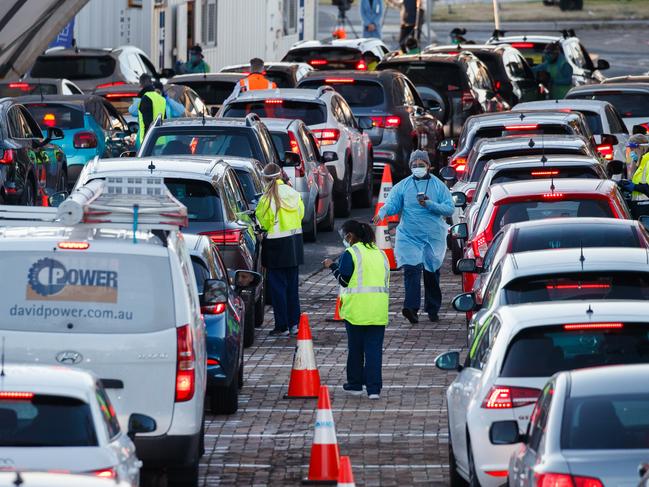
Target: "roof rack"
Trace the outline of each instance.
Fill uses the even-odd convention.
[[[557,33],[561,34],[563,38],[576,37],[575,29],[517,29],[511,30],[495,29],[492,33],[492,39],[497,40],[501,37],[505,36],[508,33],[521,33],[525,34],[534,33]]]
[[[258,114],[254,113],[250,113],[245,116],[245,118],[246,126],[251,127],[252,127],[255,122],[259,122],[262,120],[261,119]]]

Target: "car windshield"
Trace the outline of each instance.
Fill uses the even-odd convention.
[[[229,156],[234,156],[264,160],[262,153],[252,131],[248,129],[229,127],[212,127],[208,129],[175,130],[171,127],[162,127],[154,131],[153,137],[148,138],[141,150],[141,156],[162,155],[205,155],[214,156],[218,155]]]
[[[649,434],[649,393],[631,394],[599,395],[567,398],[564,407],[561,432],[561,450],[596,450],[647,449],[647,438]]]
[[[59,396],[26,393],[24,398],[3,399],[0,392],[0,447],[90,447],[99,446],[90,407],[87,403],[75,398]]]
[[[317,69],[354,69],[361,58],[361,52],[357,49],[344,47],[324,46],[322,47],[294,49],[287,53],[281,61],[288,62],[301,62],[308,63]]]
[[[327,114],[326,107],[323,103],[304,101],[296,101],[277,99],[235,102],[227,105],[223,115],[227,117],[243,117],[250,113],[255,113],[264,118],[273,118],[300,119],[307,125],[317,125],[325,123],[327,119]]]
[[[236,85],[236,81],[180,81],[176,84],[181,84],[189,87],[195,91],[204,102],[210,105],[222,105],[225,100],[231,95]]]
[[[165,183],[169,190],[181,203],[187,207],[188,215],[190,221],[211,222],[223,222],[223,214],[220,197],[210,182],[197,180],[165,178]]]
[[[599,135],[603,134],[603,130],[601,117],[598,113],[590,111],[582,110],[578,111],[586,117],[587,124],[592,134]]]
[[[34,78],[66,78],[70,80],[85,79],[95,79],[112,77],[117,62],[110,55],[103,55],[91,56],[87,55],[73,56],[64,56],[46,55],[38,57],[31,71],[30,76]]]
[[[382,106],[384,102],[384,91],[382,85],[376,81],[357,80],[346,77],[336,77],[338,78],[314,79],[308,79],[300,84],[300,88],[307,88],[314,89],[324,85],[332,86],[348,103],[353,108],[369,108]]]
[[[0,84],[0,98],[9,97],[17,97],[32,94],[38,95],[42,94],[44,95],[57,94],[57,86],[53,84],[42,84],[23,82],[12,82],[10,83],[4,83]]]
[[[592,327],[593,323],[568,323],[553,326],[527,328],[518,333],[510,343],[502,365],[500,377],[549,377],[560,371],[607,365],[649,363],[649,323],[601,323],[601,327]]]
[[[590,94],[583,94],[578,93],[576,97],[580,98],[602,100],[607,101],[613,105],[618,111],[623,118],[649,117],[649,94],[642,92],[620,92],[622,91],[611,92],[603,91]]]
[[[600,272],[586,272],[562,274],[556,273],[538,276],[528,276],[516,279],[505,286],[505,299],[507,304],[518,304],[550,301],[573,300],[591,300],[612,299],[645,300],[649,299],[649,274],[637,272],[619,272],[604,271]],[[579,258],[579,250],[575,249],[575,260]]]
[[[465,78],[466,76],[458,65],[448,62],[390,62],[381,66],[381,69],[395,69],[401,72],[408,77],[417,88],[424,87],[431,88],[442,94],[454,94],[461,95],[461,91],[467,88]]]
[[[600,247],[626,247],[635,248],[642,247],[637,233],[632,225],[609,225],[593,224],[563,225],[554,224],[550,225],[537,225],[518,229],[511,244],[511,253],[549,249]]]
[[[34,103],[32,104],[25,104],[25,106],[35,120],[42,128],[49,127],[57,127],[63,129],[76,129],[84,127],[84,114],[82,108],[70,105],[51,103],[44,104],[40,103]]]
[[[555,200],[531,201],[519,201],[498,205],[492,229],[492,234],[496,234],[504,225],[518,222],[553,218],[572,217],[602,217],[609,218],[614,216],[607,201],[595,199],[560,199]],[[561,193],[553,193],[559,195]]]
[[[525,168],[508,168],[497,171],[490,182],[491,185],[515,181],[546,178],[563,179],[571,178],[592,179],[597,179],[600,177],[593,167],[589,166],[549,167]]]

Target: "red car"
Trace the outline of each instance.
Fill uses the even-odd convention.
[[[489,188],[478,212],[475,225],[469,235],[466,223],[460,223],[451,227],[451,237],[459,239],[466,239],[464,258],[475,258],[478,266],[482,266],[482,261],[493,238],[504,225],[524,221],[569,217],[596,217],[630,219],[630,213],[614,181],[594,179],[545,179],[513,182],[493,185]],[[475,273],[463,273],[463,288],[465,292],[471,291],[476,277]]]

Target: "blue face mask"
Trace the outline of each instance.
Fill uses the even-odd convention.
[[[633,151],[631,151],[630,154],[630,158],[633,163],[637,163],[639,159],[639,157],[637,153]]]
[[[428,172],[426,167],[414,167],[410,169],[414,177],[418,178],[422,178],[426,176]]]

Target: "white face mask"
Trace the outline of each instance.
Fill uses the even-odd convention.
[[[349,242],[344,238],[343,237],[342,241],[345,248],[349,248],[351,246]]]
[[[427,172],[427,168],[425,167],[414,167],[410,169],[414,177],[418,178],[422,178],[426,176]]]

